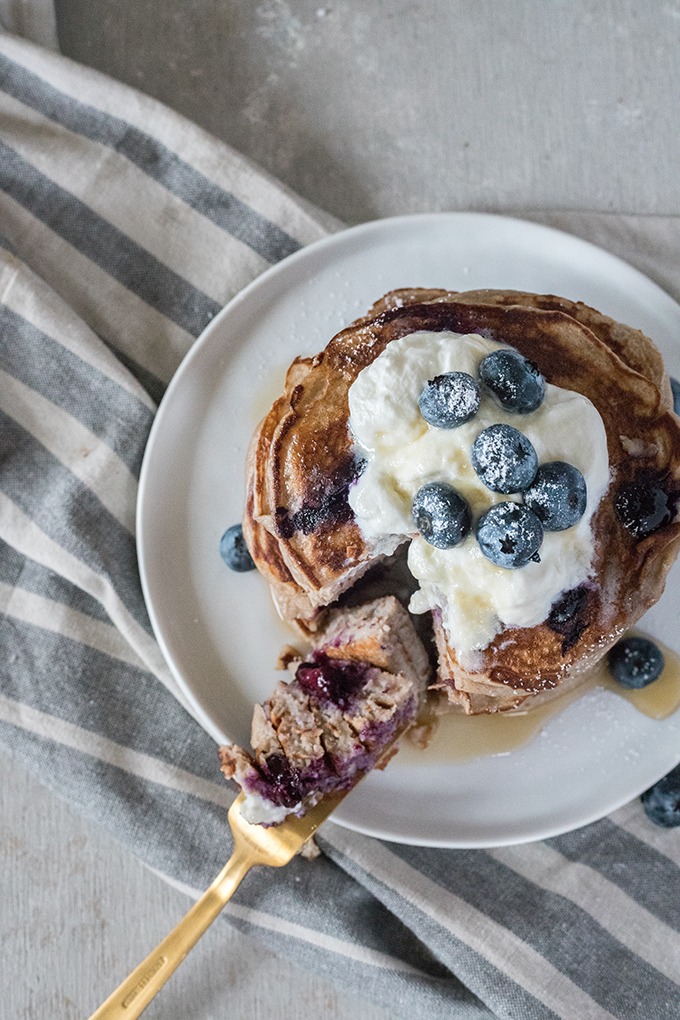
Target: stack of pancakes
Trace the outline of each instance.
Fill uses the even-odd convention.
[[[476,333],[513,347],[535,364],[548,382],[585,395],[599,411],[607,436],[611,483],[592,520],[595,553],[590,578],[578,588],[558,593],[548,618],[537,626],[505,628],[475,657],[474,666],[459,662],[453,637],[446,632],[440,614],[432,613],[438,663],[432,686],[446,707],[476,713],[529,707],[578,682],[588,668],[660,597],[680,540],[677,505],[680,494],[680,421],[673,412],[672,390],[660,355],[649,338],[585,305],[554,296],[492,290],[461,292],[414,289],[391,292],[376,303],[367,315],[336,335],[322,352],[312,358],[297,358],[288,371],[285,390],[258,428],[249,451],[244,535],[257,567],[269,583],[282,616],[308,634],[323,622],[325,610],[404,539],[372,543],[362,535],[347,501],[348,492],[360,469],[349,425],[348,390],[361,371],[381,354],[392,340],[417,331],[448,331],[458,334]],[[616,494],[633,483],[662,489],[667,508],[663,522],[649,534],[637,534],[616,513]]]

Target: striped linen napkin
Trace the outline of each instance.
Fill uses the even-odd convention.
[[[224,303],[264,269],[337,226],[225,146],[153,100],[15,36],[0,34],[0,740],[2,747],[168,879],[193,894],[205,888],[223,864],[230,790],[218,774],[215,745],[189,713],[152,635],[135,564],[134,515],[140,462],[159,398],[194,340]],[[388,844],[327,824],[321,840],[323,855],[312,863],[297,860],[279,873],[253,872],[223,915],[227,923],[405,1017],[642,1018],[680,1017],[679,832],[651,826],[635,801],[605,820],[546,842],[488,851],[441,850]],[[562,214],[536,217],[585,237],[631,260],[680,299],[680,223],[677,219]]]

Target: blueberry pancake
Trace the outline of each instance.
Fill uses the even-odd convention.
[[[415,723],[423,703],[430,674],[429,660],[407,612],[394,597],[386,597],[357,608],[330,611],[312,649],[304,659],[290,655],[286,663],[290,675],[288,681],[280,681],[269,700],[255,707],[251,735],[252,753],[231,744],[220,749],[221,769],[225,776],[236,781],[246,795],[242,813],[251,822],[268,825],[280,823],[289,814],[301,815],[327,793],[350,789],[368,771],[383,764],[396,751],[396,739]]]
[[[391,292],[374,305],[369,314],[335,336],[320,354],[293,362],[283,392],[259,427],[250,449],[244,534],[253,560],[270,585],[283,616],[309,632],[323,623],[324,612],[375,563],[408,542],[408,565],[419,586],[411,600],[411,611],[432,614],[438,661],[435,684],[443,706],[474,713],[504,710],[536,703],[574,683],[661,594],[680,539],[677,504],[680,493],[680,422],[673,412],[671,387],[660,356],[648,337],[582,304],[557,297],[504,291],[451,292],[413,289]]]

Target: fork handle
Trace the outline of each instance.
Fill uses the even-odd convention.
[[[251,856],[237,849],[213,882],[165,939],[131,973],[91,1016],[88,1020],[134,1020],[139,1017],[171,975],[222,910],[254,862]]]

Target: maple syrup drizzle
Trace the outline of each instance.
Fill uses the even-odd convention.
[[[664,654],[665,664],[663,672],[659,678],[641,690],[628,689],[617,683],[610,674],[606,657],[598,663],[576,689],[532,710],[471,716],[453,713],[436,717],[432,735],[425,749],[415,747],[406,740],[402,741],[399,754],[400,764],[426,765],[444,761],[467,761],[481,756],[506,754],[529,743],[549,720],[587,692],[600,688],[610,691],[629,702],[642,713],[654,719],[661,720],[673,714],[680,706],[680,657],[654,638],[655,642]],[[640,636],[647,636],[635,631],[630,631]]]

